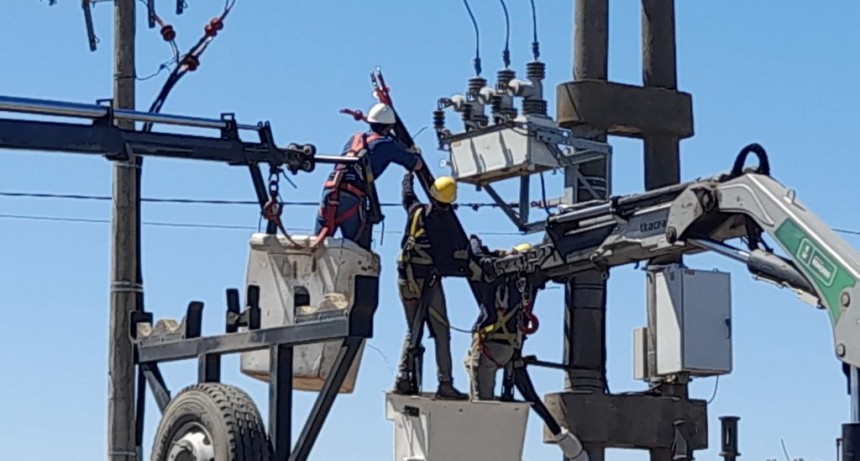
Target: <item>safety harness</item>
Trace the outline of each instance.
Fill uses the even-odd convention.
[[[425,206],[420,206],[415,208],[410,217],[410,224],[406,242],[403,246],[397,260],[398,264],[403,268],[406,276],[406,280],[411,291],[417,293],[421,293],[421,287],[418,286],[414,272],[413,265],[434,267],[434,261],[428,250],[432,246],[429,242],[425,243],[418,243],[419,238],[426,235],[425,229],[419,224],[422,220],[422,216],[425,210]]]
[[[430,205],[423,204],[414,208],[409,216],[409,226],[407,230],[407,236],[397,260],[399,267],[403,269],[407,281],[412,289],[417,288],[416,277],[413,266],[421,266],[434,269],[440,276],[461,275],[460,266],[450,266],[450,261],[443,259],[437,262],[431,255],[429,250],[435,246],[445,247],[440,240],[448,237],[444,235],[428,235],[425,229],[424,215]],[[480,270],[469,257],[468,249],[453,250],[451,257],[455,260],[467,262],[470,271]],[[426,237],[425,242],[419,242],[420,237]]]
[[[527,336],[536,332],[539,326],[538,318],[531,312],[531,300],[529,294],[528,281],[523,276],[516,281],[516,287],[520,294],[520,303],[514,307],[509,306],[510,295],[509,286],[506,282],[497,288],[494,300],[498,311],[497,321],[478,330],[477,335],[478,346],[483,354],[499,368],[504,368],[503,364],[498,363],[486,345],[487,341],[507,343],[516,350],[520,349]],[[508,324],[514,316],[518,316],[517,329],[511,332],[508,328]]]
[[[314,244],[319,245],[325,238],[334,234],[342,223],[349,219],[359,212],[364,204],[366,199],[370,196],[371,214],[369,221],[374,224],[380,220],[379,205],[375,187],[373,174],[368,155],[368,147],[370,143],[383,137],[376,133],[369,134],[360,132],[355,134],[352,140],[350,148],[345,155],[349,157],[358,157],[359,161],[353,166],[338,164],[329,180],[324,183],[324,189],[332,191],[327,196],[325,203],[320,212],[324,222]],[[357,204],[338,214],[341,191],[349,192],[360,200]],[[347,169],[352,167],[354,172],[365,179],[366,188],[362,189],[351,183],[343,180]],[[363,220],[355,240],[360,239],[367,227],[367,220]]]

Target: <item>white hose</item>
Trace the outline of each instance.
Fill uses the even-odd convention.
[[[580,440],[566,429],[562,428],[561,432],[549,442],[559,445],[566,459],[572,461],[589,461],[589,455],[584,449]]]

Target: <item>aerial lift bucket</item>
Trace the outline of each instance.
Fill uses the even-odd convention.
[[[386,396],[386,419],[394,423],[394,461],[443,461],[464,460],[521,461],[530,406],[528,402],[476,401],[464,400],[460,401],[435,399],[431,394],[408,396],[388,392]]]
[[[246,285],[257,285],[260,289],[261,328],[291,325],[348,316],[354,303],[355,276],[379,277],[381,260],[378,255],[344,239],[327,238],[315,252],[307,248],[317,238],[309,236],[291,236],[302,248],[291,247],[285,236],[256,233],[250,238],[250,252],[247,271]],[[293,373],[293,389],[319,392],[324,384],[343,340],[294,346]],[[240,368],[242,373],[265,382],[270,380],[270,354],[268,349],[241,353]],[[352,393],[365,347],[363,342],[340,388],[339,393]]]

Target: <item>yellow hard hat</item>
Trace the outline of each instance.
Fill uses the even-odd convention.
[[[443,176],[436,179],[432,185],[430,191],[431,197],[440,202],[448,204],[452,204],[456,200],[457,196],[456,183],[453,178],[447,176]]]
[[[527,251],[531,249],[532,248],[531,244],[527,243],[522,243],[513,247],[513,251],[519,253]]]

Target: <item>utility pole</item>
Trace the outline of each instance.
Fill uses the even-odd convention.
[[[608,81],[608,0],[574,0],[574,80],[557,86],[557,120],[560,126],[571,129],[578,136],[604,141],[609,135],[643,140],[644,182],[648,191],[679,182],[679,140],[693,136],[692,96],[677,90],[674,0],[642,0],[642,32],[643,86]],[[569,369],[564,392],[548,394],[545,398],[548,409],[581,440],[592,461],[603,461],[606,448],[636,448],[649,450],[652,461],[692,461],[692,452],[707,447],[707,406],[705,401],[687,399],[686,376],[673,377],[661,383],[659,394],[610,394],[606,385],[606,324],[607,272],[595,270],[579,274],[566,283],[565,336],[564,360]],[[603,162],[593,162],[565,172],[567,203],[575,203],[611,195],[610,173]],[[654,343],[653,315],[649,314],[649,343]],[[594,197],[582,186],[587,183],[605,196]],[[676,260],[649,261],[656,266]],[[648,223],[659,227],[662,221]]]
[[[642,0],[641,18],[642,24],[642,63],[644,87],[668,90],[677,90],[677,71],[674,0]],[[663,132],[643,133],[644,174],[645,190],[651,190],[680,182],[680,168],[679,135]],[[660,396],[688,398],[687,376],[678,376],[669,382],[661,382],[658,389]],[[651,461],[672,461],[674,454],[672,448],[661,447],[649,449]],[[656,348],[656,336],[657,328],[655,316],[648,313],[648,324],[649,346]],[[681,263],[681,257],[653,262],[658,264]]]
[[[565,379],[565,390],[603,394],[606,388],[606,330],[607,272],[595,270],[577,275],[565,284],[565,362],[571,369]],[[608,76],[608,0],[575,0],[574,33],[573,80],[606,80]],[[565,199],[569,204],[596,199],[606,199],[611,192],[607,189],[610,183],[606,169],[606,160],[565,169]],[[607,138],[606,131],[590,125],[567,126],[578,136],[604,142]],[[604,445],[584,441],[584,449],[588,452],[591,461],[604,461]],[[602,191],[602,197],[592,197],[587,189],[589,184],[593,190]],[[581,177],[587,184],[583,184],[577,177]]]
[[[650,88],[659,88],[677,91],[677,70],[675,28],[675,15],[674,0],[642,0],[642,61],[644,86]],[[645,189],[650,190],[678,183],[680,179],[679,137],[675,134],[667,133],[647,133],[643,136],[645,180]]]
[[[135,421],[134,408],[135,389],[133,351],[130,317],[137,307],[138,297],[143,290],[137,279],[138,247],[138,211],[139,206],[137,164],[132,156],[126,161],[115,162],[113,168],[112,236],[108,389],[108,461],[139,461],[135,451],[134,428]],[[135,0],[114,0],[114,107],[118,109],[135,109]],[[134,127],[134,121],[117,121],[119,127],[129,129]]]

